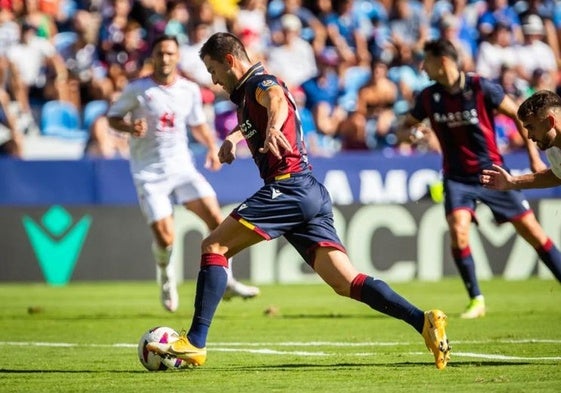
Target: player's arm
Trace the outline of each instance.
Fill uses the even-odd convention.
[[[221,164],[218,155],[218,151],[214,134],[211,130],[207,123],[202,123],[202,124],[190,127],[193,135],[195,139],[207,147],[207,151],[205,164],[205,168],[216,170],[220,169]]]
[[[218,152],[218,156],[220,163],[224,163],[231,164],[236,158],[236,147],[239,142],[244,139],[244,137],[238,124],[227,136],[220,147]]]
[[[522,123],[517,116],[518,105],[506,94],[498,107],[498,111],[506,115],[514,120],[518,131],[524,141],[530,161],[530,165],[533,172],[538,172],[546,170],[547,167],[540,157],[538,150],[534,142],[533,142],[528,138],[528,134]]]
[[[264,154],[270,151],[278,159],[282,158],[281,149],[287,151],[292,151],[292,148],[287,138],[282,132],[282,127],[288,116],[288,103],[283,88],[276,84],[265,89],[258,87],[255,93],[256,99],[258,103],[267,109],[268,117],[266,136],[263,147],[259,149],[259,152]]]
[[[121,132],[128,133],[135,137],[143,137],[147,131],[147,124],[146,119],[142,118],[131,120],[128,115],[137,107],[140,105],[137,96],[137,94],[130,83],[123,91],[119,97],[109,108],[107,115],[110,127],[117,131]]]
[[[492,169],[483,170],[480,180],[484,187],[493,189],[502,190],[524,189],[535,188],[547,188],[561,185],[561,180],[550,168],[539,172],[513,176],[499,166],[493,165]]]

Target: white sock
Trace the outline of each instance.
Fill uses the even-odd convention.
[[[173,267],[170,265],[171,255],[173,247],[171,245],[165,248],[162,248],[154,242],[152,244],[152,252],[162,278],[173,277]]]
[[[230,287],[231,287],[237,283],[237,280],[233,277],[232,266],[232,259],[231,257],[228,261],[228,266],[226,270],[227,272],[227,286]]]

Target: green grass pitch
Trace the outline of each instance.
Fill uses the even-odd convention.
[[[234,299],[219,306],[209,337],[207,364],[194,370],[155,372],[145,371],[137,359],[136,345],[143,332],[154,326],[169,326],[179,330],[190,325],[195,283],[187,282],[180,286],[181,305],[177,313],[169,314],[160,307],[156,282],[77,283],[57,288],[39,284],[0,284],[0,392],[219,392],[223,393],[292,392],[561,392],[561,285],[554,281],[537,279],[509,282],[497,279],[480,283],[487,300],[488,316],[478,320],[461,320],[458,316],[468,302],[460,278],[448,278],[437,283],[417,282],[391,284],[398,292],[421,308],[442,308],[449,316],[448,334],[452,347],[452,358],[446,370],[438,371],[420,336],[409,326],[370,309],[364,305],[336,295],[325,285],[266,285],[258,298],[246,301]],[[277,313],[266,313],[273,308]]]

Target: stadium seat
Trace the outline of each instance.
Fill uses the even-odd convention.
[[[75,139],[86,140],[89,133],[82,129],[80,125],[81,122],[79,110],[72,104],[68,102],[56,100],[52,100],[45,103],[41,111],[41,117],[40,121],[41,125],[41,133],[46,136],[53,136],[70,139]]]
[[[90,128],[92,124],[97,118],[106,113],[109,105],[106,100],[94,100],[89,102],[84,106],[83,113],[83,129],[89,132]]]

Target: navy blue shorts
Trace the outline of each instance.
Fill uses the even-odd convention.
[[[445,212],[447,216],[455,210],[461,209],[465,209],[469,210],[475,219],[475,210],[477,201],[484,203],[490,208],[497,223],[502,223],[510,221],[514,221],[531,211],[529,204],[522,192],[518,190],[503,191],[499,191],[486,188],[480,184],[464,183],[449,179],[444,179],[445,205]]]
[[[283,236],[292,244],[308,264],[313,267],[313,261],[317,247],[332,247],[346,252],[334,228],[332,205],[328,191],[311,173],[291,175],[287,178],[267,183],[253,195],[242,203],[229,215],[267,240]]]

